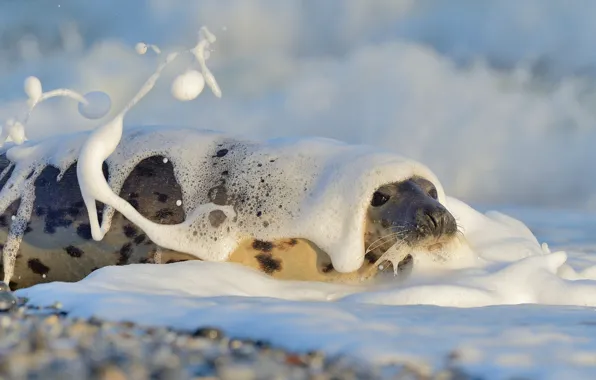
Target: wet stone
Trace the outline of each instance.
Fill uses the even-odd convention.
[[[205,328],[200,328],[194,331],[193,335],[192,333],[193,337],[197,337],[206,338],[212,340],[219,340],[223,338],[224,337],[224,333],[220,330],[216,328],[204,327]]]

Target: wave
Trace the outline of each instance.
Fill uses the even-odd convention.
[[[48,88],[71,87],[82,92],[99,89],[110,93],[117,112],[156,65],[156,58],[135,55],[134,44],[142,40],[164,47],[193,44],[199,26],[207,23],[220,39],[210,61],[225,94],[221,100],[204,97],[190,104],[177,103],[168,92],[173,72],[159,83],[157,89],[130,115],[129,124],[165,124],[214,129],[260,138],[317,135],[378,146],[422,161],[438,174],[448,193],[476,203],[501,203],[596,209],[596,178],[590,175],[596,156],[591,144],[596,141],[594,67],[596,60],[596,35],[590,15],[596,4],[561,5],[558,1],[530,1],[519,4],[493,1],[476,4],[461,0],[445,4],[434,1],[319,2],[217,1],[131,1],[123,5],[112,0],[90,5],[74,1],[8,2],[0,3],[0,105],[0,119],[12,116],[23,97],[22,82],[29,75],[37,75]],[[58,101],[39,108],[31,120],[30,138],[93,128],[94,124],[79,117],[73,105]]]

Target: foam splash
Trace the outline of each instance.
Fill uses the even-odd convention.
[[[217,39],[204,26],[199,33],[199,41],[194,48],[169,54],[132,99],[112,120],[96,128],[81,145],[72,144],[72,140],[80,141],[76,139],[67,139],[62,143],[55,141],[45,144],[22,146],[26,139],[25,132],[25,125],[34,109],[38,104],[53,97],[66,97],[78,101],[80,115],[93,119],[103,117],[109,110],[111,103],[108,95],[95,91],[83,96],[69,89],[58,89],[44,93],[40,80],[35,77],[29,77],[25,80],[24,89],[29,98],[27,102],[27,113],[18,120],[9,119],[5,124],[0,135],[0,145],[9,138],[18,146],[7,149],[6,156],[12,162],[2,175],[6,175],[11,166],[15,163],[15,170],[0,193],[0,209],[3,213],[10,204],[20,198],[20,203],[17,214],[13,218],[6,244],[3,249],[4,280],[9,281],[13,273],[17,254],[28,220],[30,219],[34,200],[34,181],[45,166],[55,161],[59,161],[60,179],[65,169],[74,163],[76,151],[78,164],[77,169],[79,184],[89,216],[92,234],[94,240],[101,240],[109,227],[109,222],[100,230],[95,201],[100,201],[112,207],[106,211],[112,216],[115,208],[159,242],[164,241],[163,235],[158,235],[159,226],[142,217],[130,204],[119,197],[111,190],[102,173],[102,164],[114,151],[120,142],[125,114],[152,90],[164,69],[183,53],[190,53],[197,59],[205,81],[217,97],[221,97],[221,91],[215,79],[206,65],[206,50]],[[217,209],[229,216],[234,212],[228,207],[218,207],[212,204],[207,204],[194,210],[194,214],[203,215]],[[169,226],[169,232],[178,237],[186,231],[185,226]],[[137,43],[136,50],[142,54],[146,53],[147,45]],[[153,51],[160,55],[161,49],[151,44]],[[122,182],[125,178],[115,176],[115,182]],[[202,86],[199,91],[193,90],[194,98],[201,92]],[[188,223],[192,224],[197,218]],[[190,245],[186,239],[186,246]]]

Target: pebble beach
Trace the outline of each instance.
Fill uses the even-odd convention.
[[[319,351],[303,352],[293,352],[269,345],[266,341],[234,339],[215,327],[202,327],[192,331],[177,331],[171,328],[142,326],[129,322],[113,322],[92,318],[88,319],[70,318],[59,303],[46,308],[28,306],[26,299],[14,297],[5,287],[0,293],[0,379],[90,379],[113,380],[136,379],[330,379],[467,379],[466,375],[452,368],[430,376],[413,367],[406,366],[374,366],[355,358],[338,356],[330,357]]]

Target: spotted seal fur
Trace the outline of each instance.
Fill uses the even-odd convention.
[[[102,241],[92,240],[88,215],[78,186],[75,162],[58,181],[59,170],[48,165],[35,180],[35,199],[32,215],[27,225],[17,258],[14,275],[9,287],[15,289],[51,281],[77,281],[99,268],[111,265],[122,265],[134,263],[169,263],[198,258],[182,253],[162,249],[150,240],[140,229],[117,212],[114,217],[111,228]],[[431,182],[418,176],[406,180],[385,185],[372,194],[366,220],[366,245],[363,249],[364,263],[357,272],[345,274],[335,271],[328,255],[311,242],[297,236],[275,241],[248,239],[240,243],[238,248],[228,260],[252,267],[275,278],[284,279],[328,281],[351,281],[376,275],[382,254],[396,242],[426,249],[437,247],[454,238],[457,232],[456,220],[437,199],[437,190]],[[177,224],[185,220],[185,213],[180,205],[181,189],[175,178],[172,164],[163,156],[152,156],[141,161],[128,176],[119,194],[149,220],[162,224]],[[0,242],[6,242],[9,227],[19,205],[17,200],[0,217]],[[211,199],[216,203],[226,197],[225,189],[215,188]],[[215,211],[208,217],[211,224],[219,224],[224,216]],[[412,257],[408,256],[398,264],[401,271],[411,266]],[[10,163],[4,154],[0,158],[0,172],[8,167]],[[0,182],[0,189],[6,184],[10,171]],[[98,215],[101,219],[102,205],[98,205]],[[108,167],[104,166],[104,175],[108,178]]]

